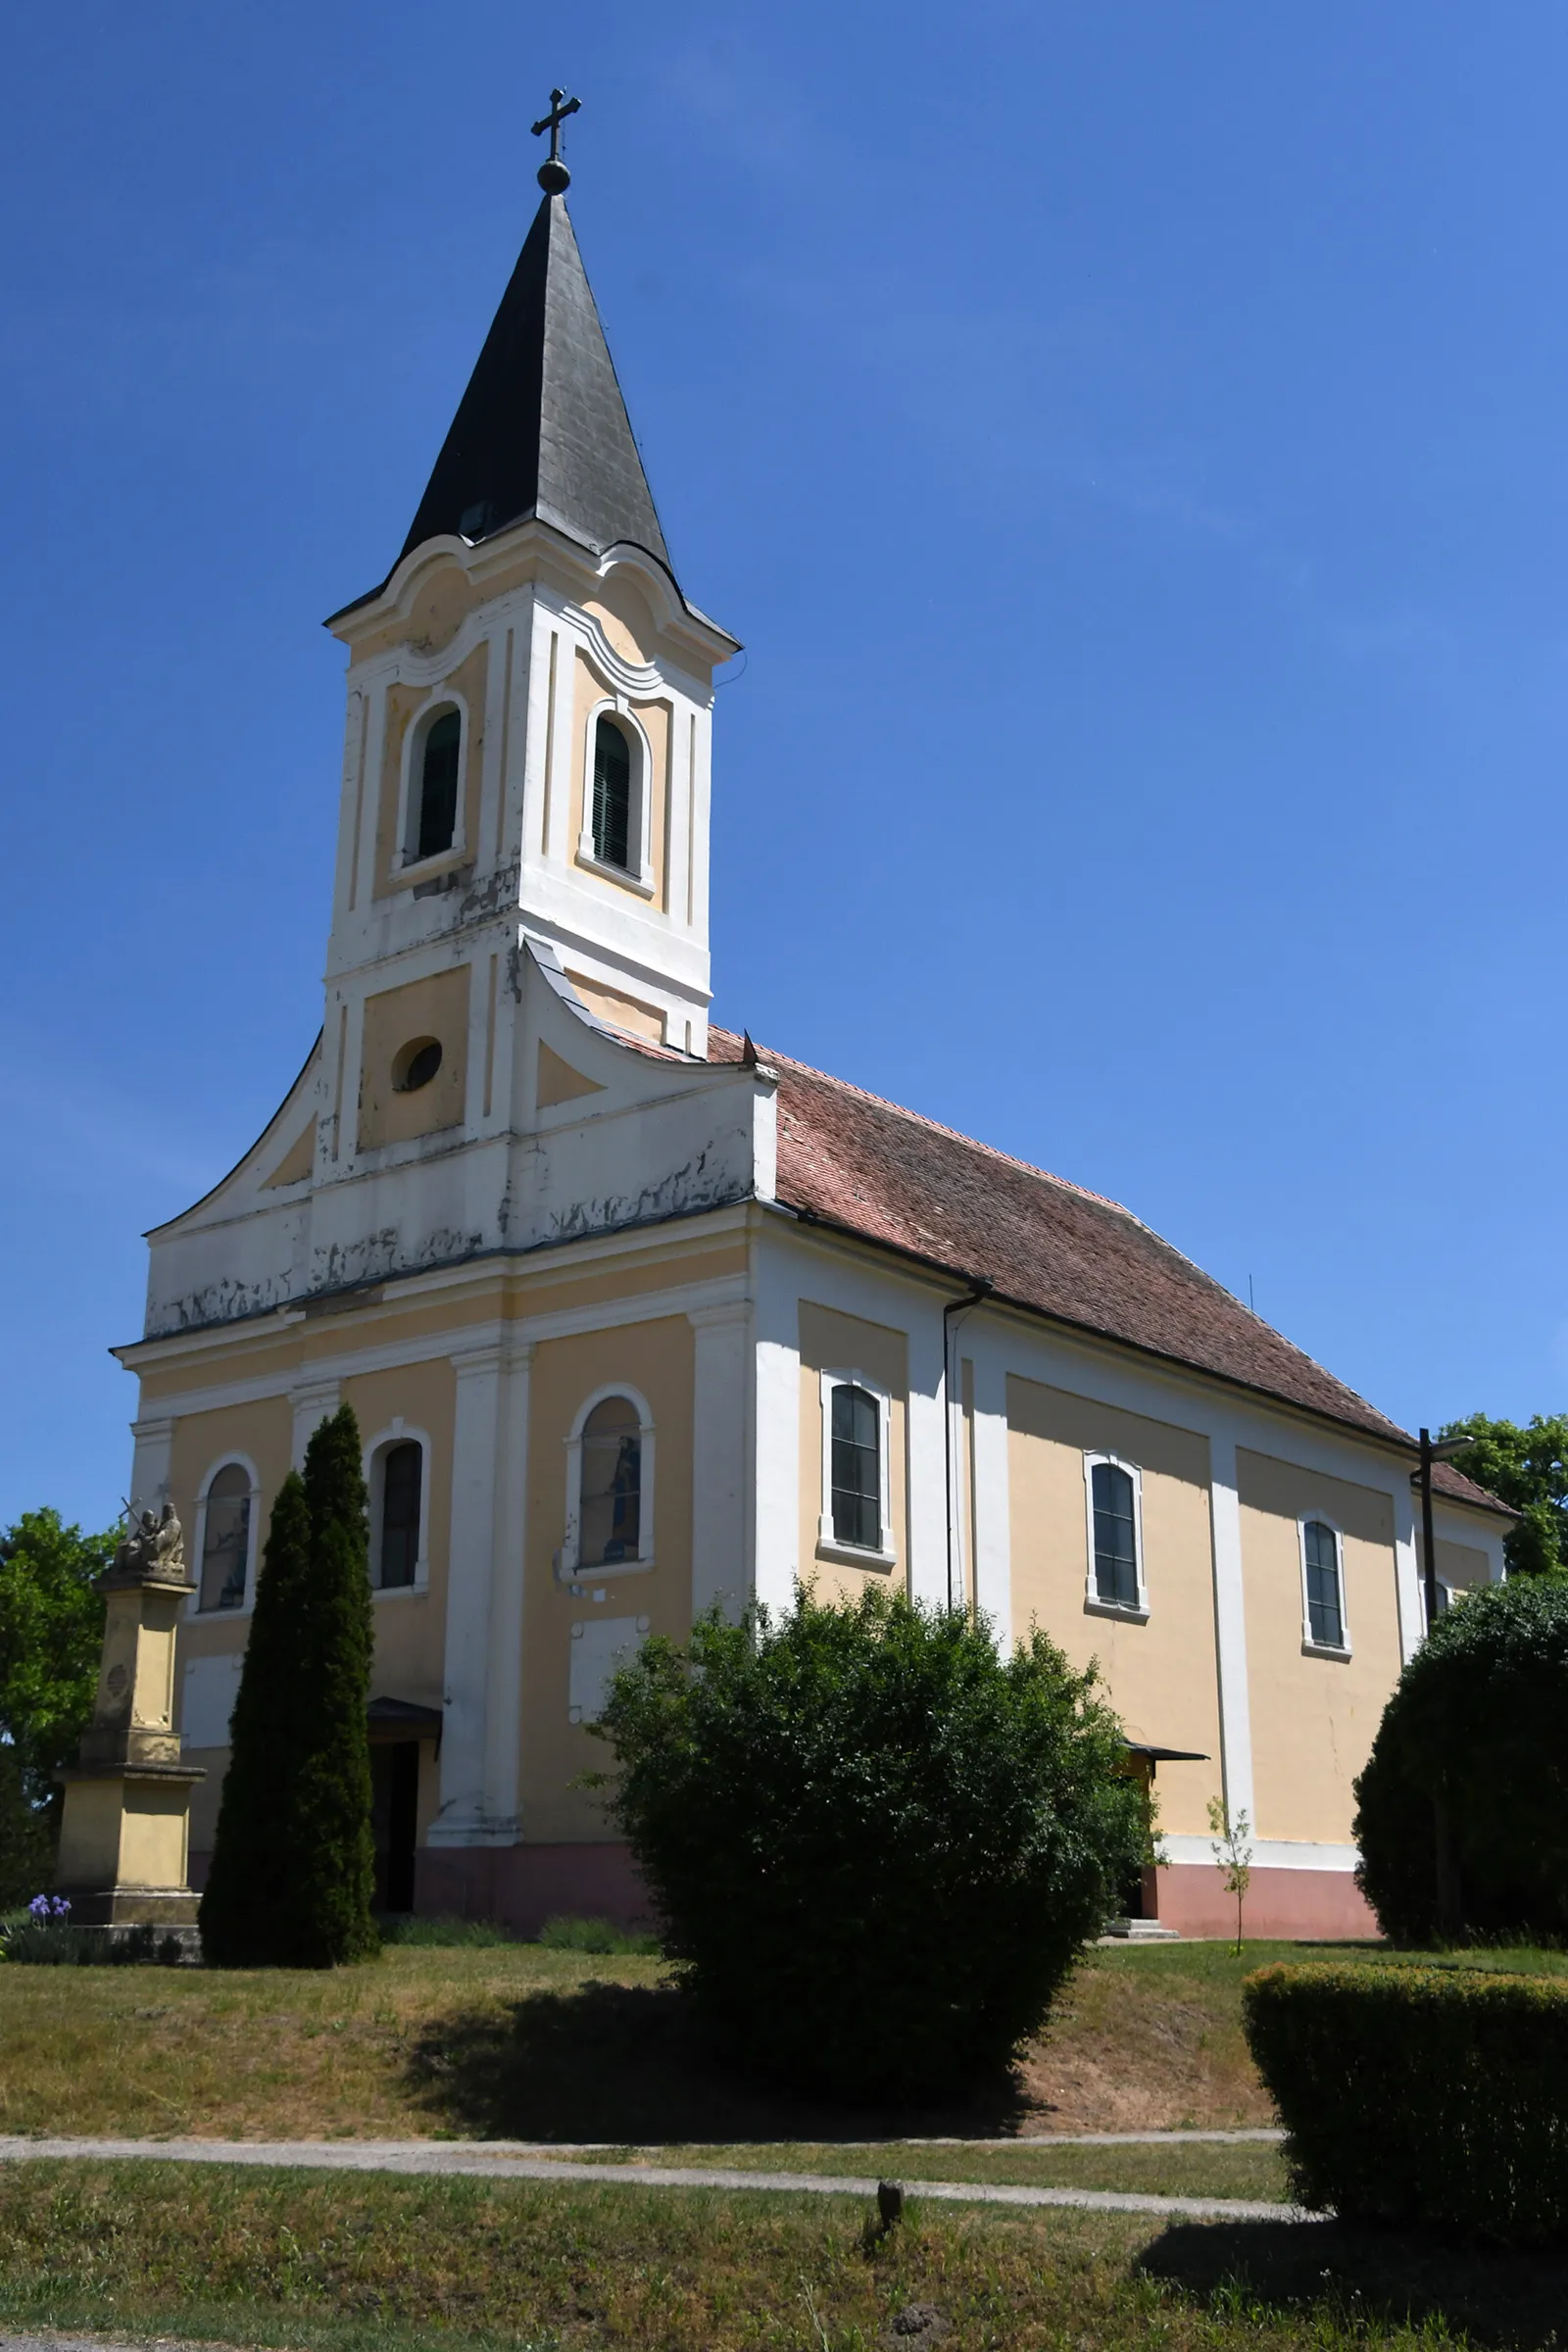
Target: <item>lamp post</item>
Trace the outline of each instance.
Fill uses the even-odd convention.
[[[1422,1513],[1423,1561],[1426,1631],[1430,1634],[1437,1617],[1437,1582],[1432,1489],[1432,1470],[1435,1463],[1448,1460],[1475,1443],[1474,1438],[1467,1435],[1436,1443],[1424,1426],[1419,1432],[1420,1465],[1410,1483],[1419,1486]]]

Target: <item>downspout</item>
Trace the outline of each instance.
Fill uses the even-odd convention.
[[[945,1461],[947,1592],[949,1608],[964,1607],[961,1539],[956,1517],[959,1493],[957,1451],[959,1423],[954,1418],[956,1388],[954,1342],[958,1319],[969,1313],[996,1291],[991,1276],[971,1276],[969,1290],[962,1296],[946,1303],[943,1310],[943,1397]],[[961,1398],[956,1400],[961,1413]]]

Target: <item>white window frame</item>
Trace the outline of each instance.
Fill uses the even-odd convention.
[[[192,1570],[195,1586],[187,1604],[187,1615],[215,1624],[247,1616],[253,1610],[260,1540],[261,1486],[255,1462],[244,1452],[230,1448],[215,1459],[207,1471],[197,1491]],[[237,1466],[245,1471],[251,1485],[244,1597],[238,1606],[230,1609],[204,1609],[201,1605],[207,1524],[208,1497],[214,1481],[223,1469]]]
[[[368,1497],[369,1547],[368,1562],[372,1598],[377,1601],[407,1599],[427,1591],[429,1575],[428,1540],[432,1443],[426,1431],[397,1416],[363,1447],[363,1467]],[[383,1456],[394,1444],[416,1443],[421,1450],[419,1525],[415,1579],[411,1586],[385,1587],[377,1583],[384,1506]]]
[[[1344,1552],[1344,1530],[1331,1513],[1321,1509],[1308,1509],[1298,1516],[1298,1542],[1302,1618],[1302,1649],[1305,1654],[1341,1660],[1348,1660],[1352,1654]],[[1309,1524],[1325,1525],[1334,1536],[1342,1639],[1339,1644],[1325,1643],[1315,1639],[1312,1633],[1307,1579],[1305,1533]]]
[[[639,1390],[626,1381],[613,1381],[596,1388],[580,1404],[565,1441],[566,1472],[565,1534],[555,1563],[558,1581],[570,1585],[580,1578],[607,1584],[624,1576],[647,1573],[657,1565],[654,1539],[655,1463],[656,1428],[649,1404]],[[587,1420],[600,1404],[615,1398],[630,1404],[638,1416],[640,1443],[639,1491],[639,1555],[635,1560],[582,1564],[580,1560],[582,1450]]]
[[[897,1563],[891,1509],[891,1391],[860,1369],[832,1368],[820,1372],[821,1450],[821,1501],[817,1544],[817,1555],[844,1564],[891,1570]],[[838,1387],[855,1387],[871,1396],[877,1404],[878,1423],[880,1544],[874,1548],[848,1544],[835,1535],[832,1506],[832,1393]]]
[[[466,776],[470,736],[470,713],[466,696],[445,684],[432,690],[411,718],[403,738],[394,870],[399,879],[431,877],[465,861],[467,855],[465,824]],[[447,849],[420,858],[412,853],[411,846],[416,830],[416,795],[422,788],[422,758],[425,739],[435,720],[454,709],[460,716],[459,780],[453,838]]]
[[[1083,1457],[1087,1558],[1085,1610],[1130,1623],[1146,1623],[1151,1614],[1146,1570],[1141,1466],[1109,1450],[1086,1450]],[[1112,1466],[1126,1474],[1132,1482],[1136,1587],[1137,1599],[1132,1603],[1108,1600],[1098,1592],[1093,1471],[1099,1465]]]
[[[582,818],[576,857],[578,865],[650,899],[656,894],[656,880],[652,860],[653,757],[648,735],[624,695],[601,698],[588,711],[584,738]],[[595,749],[599,720],[608,715],[617,720],[626,734],[631,752],[630,799],[628,816],[628,852],[631,862],[624,868],[598,858],[593,829],[593,795]]]

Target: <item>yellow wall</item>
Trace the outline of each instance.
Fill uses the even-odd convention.
[[[1257,1836],[1273,1838],[1348,1842],[1354,1808],[1351,1783],[1364,1764],[1386,1702],[1400,1673],[1392,1498],[1389,1494],[1314,1474],[1260,1453],[1237,1449]],[[1304,1652],[1299,1516],[1319,1513],[1342,1530],[1347,1624],[1352,1653],[1348,1660]]]
[[[462,964],[368,998],[365,1004],[358,1131],[359,1150],[409,1140],[462,1123],[466,1108],[470,965]],[[426,1036],[440,1041],[443,1058],[434,1079],[413,1093],[399,1093],[392,1082],[395,1058],[404,1046]]]
[[[1019,1638],[1036,1622],[1078,1668],[1098,1659],[1113,1705],[1131,1740],[1198,1752],[1206,1762],[1161,1764],[1156,1776],[1161,1825],[1174,1834],[1200,1834],[1206,1830],[1206,1801],[1220,1790],[1220,1750],[1209,1498],[1210,1464],[1206,1437],[1009,1375],[1007,1396],[1013,1629]],[[1089,1544],[1084,1460],[1086,1452],[1110,1452],[1141,1471],[1144,1564],[1150,1614],[1142,1624],[1094,1611],[1088,1606]]]
[[[799,1309],[801,1436],[800,1446],[800,1558],[804,1579],[814,1582],[818,1598],[858,1595],[868,1581],[907,1590],[906,1440],[907,1364],[906,1334],[802,1299]],[[823,1493],[823,1418],[820,1376],[823,1371],[859,1371],[890,1395],[889,1512],[896,1565],[892,1571],[860,1567],[830,1556],[823,1548],[819,1531],[826,1502]]]
[[[606,1767],[608,1752],[586,1728],[568,1723],[569,1646],[573,1620],[647,1615],[652,1633],[681,1639],[690,1631],[694,1332],[683,1316],[541,1343],[532,1360],[528,1460],[528,1532],[524,1600],[521,1767],[524,1835],[533,1839],[606,1838],[611,1835],[602,1808],[590,1794],[567,1786],[579,1774]],[[583,1571],[583,1597],[574,1596],[555,1574],[554,1560],[565,1534],[568,1434],[581,1403],[595,1389],[625,1381],[646,1398],[655,1427],[654,1568],[618,1577],[611,1567]]]

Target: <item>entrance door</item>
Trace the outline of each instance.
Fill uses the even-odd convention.
[[[375,1908],[391,1913],[410,1912],[414,1909],[415,1863],[417,1812],[419,1748],[418,1741],[376,1742],[371,1745],[372,1822],[375,1855]]]

